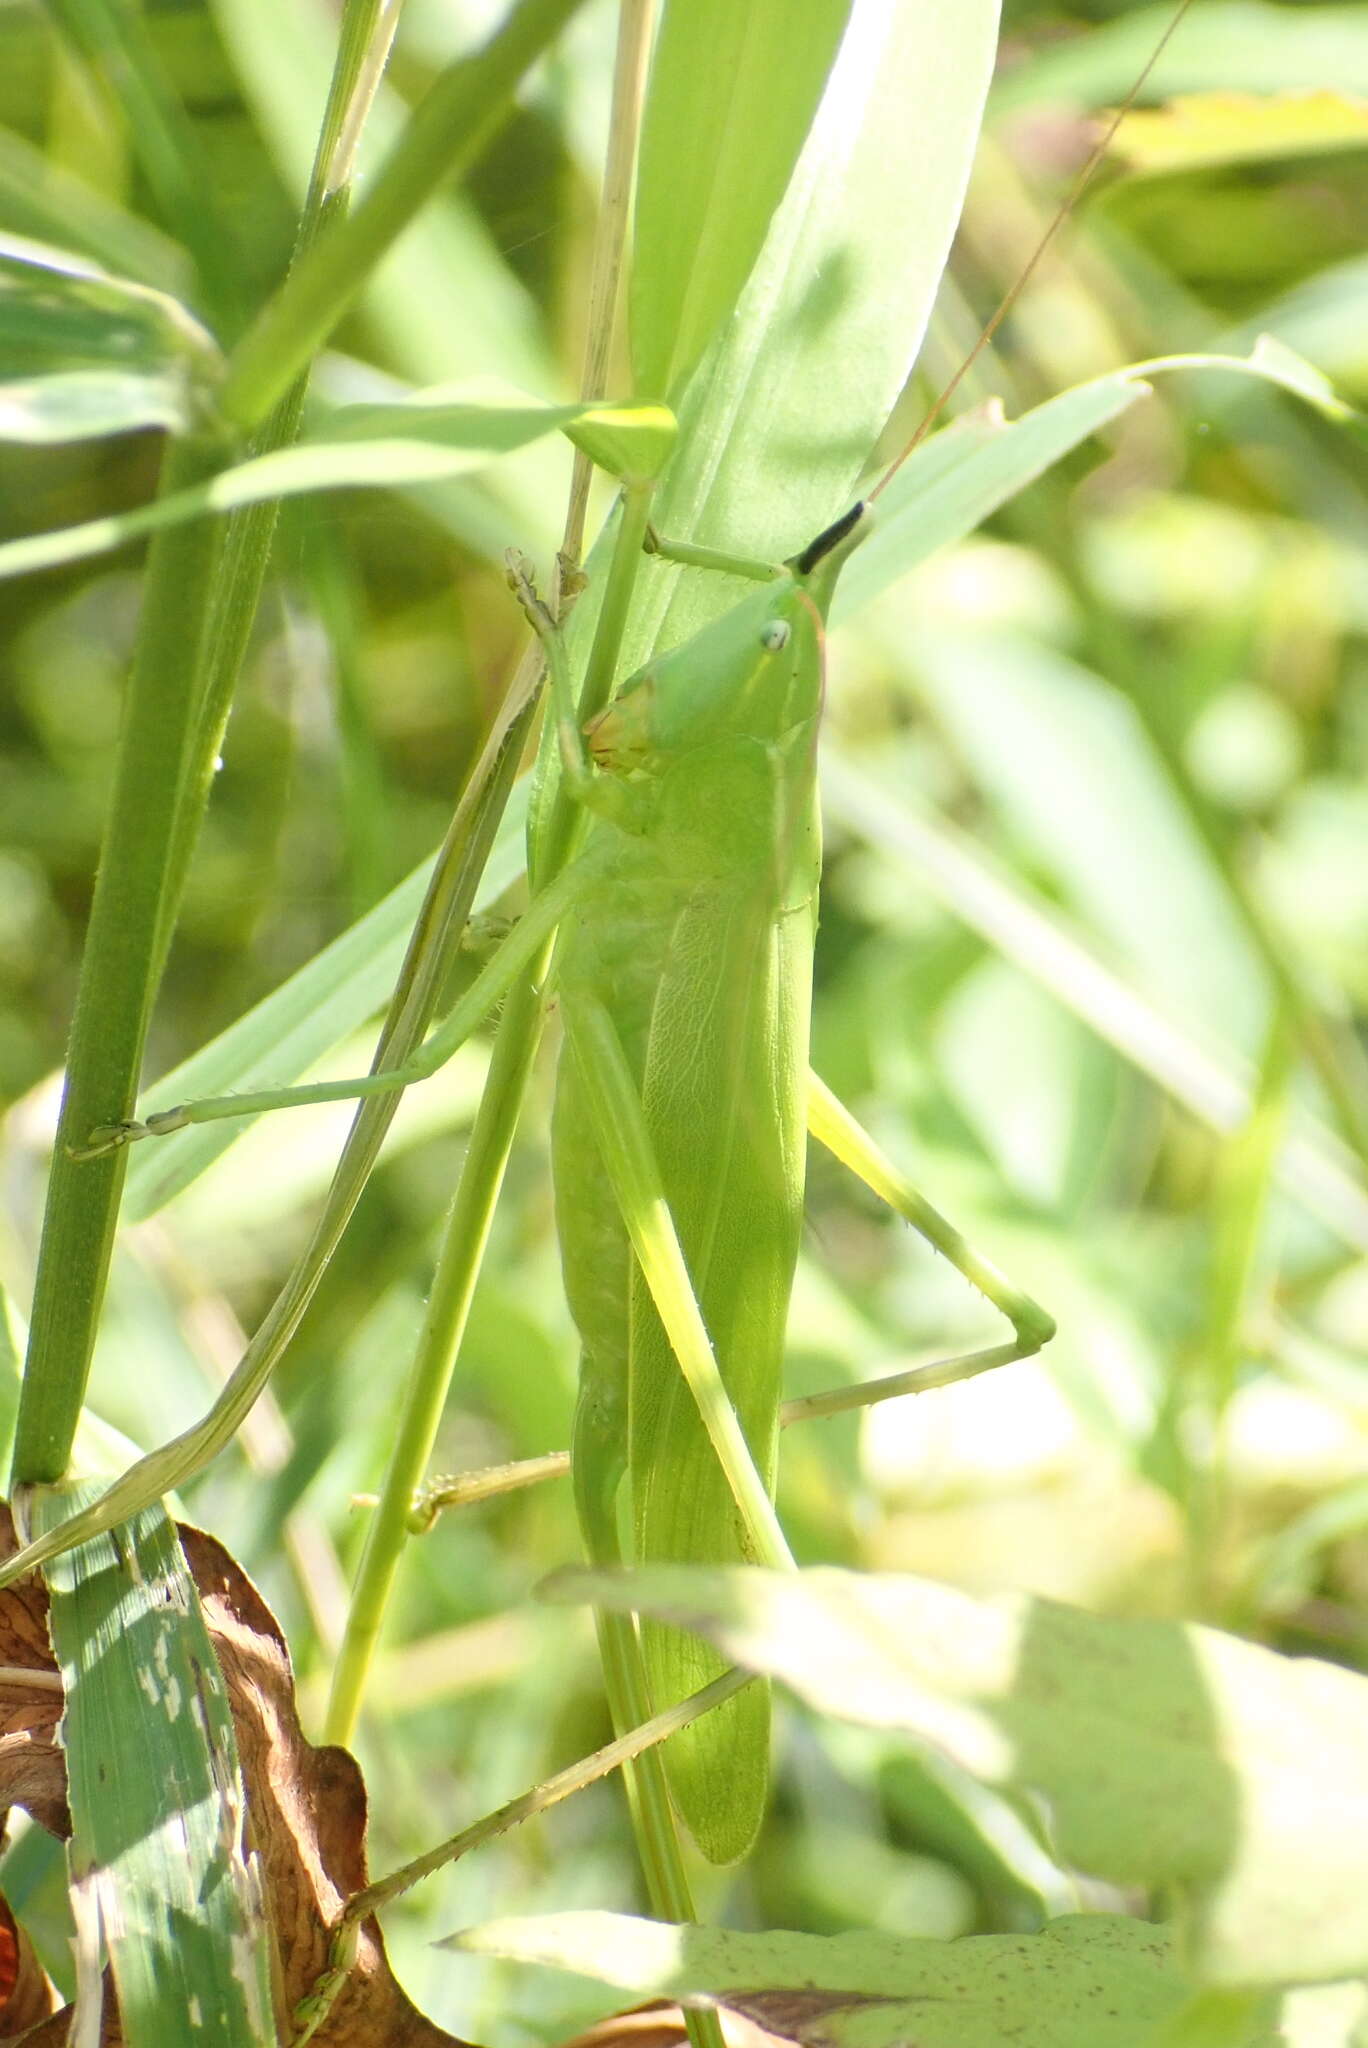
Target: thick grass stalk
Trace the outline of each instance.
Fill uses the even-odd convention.
[[[139,1077],[147,1025],[211,780],[212,768],[255,613],[274,527],[274,506],[252,507],[228,527],[210,520],[159,535],[150,552],[141,621],[79,990],[35,1290],[30,1347],[13,1463],[14,1480],[56,1480],[65,1468],[84,1392],[108,1270],[125,1167],[118,1160],[73,1162],[68,1153],[95,1124],[131,1105]],[[301,252],[345,199],[338,140],[354,129],[358,82],[373,74],[377,20],[386,0],[353,0],[348,8],[299,239]],[[168,448],[161,495],[201,480],[216,467],[223,449],[207,439]],[[305,392],[302,378],[276,411],[261,445],[278,446],[294,438]]]
[[[211,592],[221,543],[221,526],[206,520],[167,530],[153,542],[146,571],[138,644],[128,685],[107,822],[82,961],[35,1283],[29,1347],[18,1415],[12,1477],[14,1482],[56,1481],[66,1468],[88,1376],[110,1261],[124,1171],[121,1158],[79,1164],[69,1155],[96,1125],[130,1114],[136,1095],[149,1019],[161,968],[167,905],[178,895],[182,873],[168,859],[188,761],[188,742],[198,705]],[[222,453],[217,440],[188,439],[168,446],[161,480],[166,493],[203,479]]]

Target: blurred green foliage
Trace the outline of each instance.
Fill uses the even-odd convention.
[[[939,1396],[793,1432],[782,1502],[800,1556],[919,1570],[977,1588],[1013,1583],[1119,1611],[1185,1612],[1363,1665],[1368,1196],[1308,1117],[1327,1112],[1301,1061],[1281,1059],[1265,961],[1231,877],[1351,1054],[1368,996],[1368,506],[1361,454],[1272,391],[1179,378],[969,540],[910,577],[833,646],[832,736],[944,844],[989,865],[1010,936],[987,941],[958,897],[834,806],[818,965],[817,1065],[943,1206],[1059,1317],[1062,1335],[1043,1362]],[[154,1028],[151,1073],[184,1057],[370,906],[436,842],[521,639],[498,569],[503,546],[553,546],[569,460],[540,448],[476,482],[291,504]],[[328,19],[307,0],[156,4],[140,15],[176,135],[199,153],[194,218],[186,222],[68,0],[51,11],[0,9],[0,224],[177,291],[228,340],[281,271],[326,73]],[[1277,334],[1368,404],[1368,190],[1361,148],[1102,177],[968,386],[1015,411],[1123,361]],[[186,1503],[255,1572],[287,1627],[314,1717],[362,1524],[349,1498],[374,1482],[479,1083],[475,1051],[407,1107],[265,1411]],[[577,1547],[568,1497],[552,1487],[446,1520],[408,1558],[362,1744],[373,1799],[372,1868],[412,1855],[604,1736],[586,1620],[528,1603],[536,1579]],[[61,1059],[139,587],[131,555],[0,587],[0,1090],[12,1102],[0,1276],[25,1301],[36,1235],[47,1080]],[[334,393],[490,371],[554,397],[574,383],[611,53],[610,10],[590,7],[471,183],[412,231],[318,373]],[[1006,1806],[879,1736],[787,1717],[773,1824],[742,1878],[716,1877],[710,1906],[756,1923],[937,1933],[1029,1926],[1076,1895]],[[147,1446],[198,1414],[299,1246],[346,1117],[313,1112],[256,1129],[122,1253],[90,1400],[100,1418]],[[998,94],[952,272],[904,419],[914,423],[1038,238],[1101,106],[1122,96],[1167,7],[1008,5]],[[634,1878],[607,1787],[428,1886],[391,1921],[391,1950],[422,2007],[468,2034],[537,2039],[608,2001],[584,1986],[532,1986],[423,1944],[480,1913],[627,1902]],[[544,1068],[511,1170],[441,1447],[451,1470],[563,1445],[576,1363],[551,1231]],[[988,1325],[954,1277],[820,1158],[792,1327],[791,1392],[856,1379],[982,1340]],[[1155,82],[1162,93],[1291,85],[1368,92],[1368,39],[1358,7],[1199,0]],[[1265,1119],[1224,1138],[1079,1013],[1078,975],[1040,979],[1027,920],[1043,904],[1114,978],[1136,1017],[1164,1019],[1227,1085],[1253,1082]],[[4,533],[58,526],[143,501],[156,473],[151,437],[0,452]],[[389,80],[414,96],[484,10],[408,0]],[[1273,1172],[1279,1119],[1314,1157],[1299,1181]]]

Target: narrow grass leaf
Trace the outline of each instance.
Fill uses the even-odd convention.
[[[267,500],[350,487],[390,487],[441,480],[473,471],[558,429],[585,431],[600,408],[612,414],[603,445],[625,458],[634,452],[647,465],[660,461],[669,428],[659,408],[631,409],[577,405],[552,406],[515,393],[496,394],[483,385],[464,397],[449,390],[394,404],[342,410],[338,429],[223,470],[206,482],[171,494],[132,511],[17,540],[0,547],[0,579],[102,554],[158,529]]]
[[[191,284],[191,267],[183,249],[151,223],[128,210],[16,133],[0,132],[0,215],[17,234],[41,243],[59,244],[106,268],[184,299]]]
[[[1240,1127],[1249,1113],[1252,1097],[1249,1062],[1228,1048],[1218,1052],[1196,1038],[1115,970],[1047,905],[990,861],[981,849],[942,820],[913,812],[904,794],[826,741],[822,786],[826,808],[851,832],[929,893],[1211,1128],[1227,1133]],[[1276,1167],[1280,1181],[1347,1243],[1368,1251],[1368,1197],[1347,1150],[1320,1123],[1298,1114]]]
[[[273,2037],[267,1938],[251,1862],[244,1850],[242,1785],[228,1700],[174,1527],[158,1506],[123,1527],[61,1556],[48,1570],[52,1635],[65,1689],[63,1731],[73,1829],[70,1858],[73,1885],[99,1917],[116,1984],[124,2039],[137,2048],[252,2048]],[[41,1491],[34,1498],[34,1534],[55,1524],[102,1489],[87,1485]]]
[[[995,405],[968,414],[929,438],[907,460],[878,500],[875,527],[844,570],[832,605],[833,624],[851,617],[903,573],[941,548],[963,537],[1058,461],[1150,394],[1146,383],[1131,371],[1121,371],[1069,390],[1009,424]]]
[[[1317,1660],[1293,1660],[1211,1629],[1173,1622],[1107,1618],[1023,1595],[981,1601],[921,1579],[816,1570],[795,1574],[674,1567],[619,1574],[567,1571],[550,1581],[551,1594],[651,1614],[702,1633],[745,1668],[778,1676],[818,1710],[866,1725],[905,1729],[943,1749],[982,1780],[1043,1804],[1052,1846],[1062,1861],[1119,1884],[1172,1887],[1181,1898],[1184,1947],[1197,1978],[1234,1987],[1319,1982],[1368,1971],[1368,1759],[1362,1739],[1368,1678]]]
[[[1147,99],[1158,100],[1202,90],[1271,93],[1316,89],[1332,78],[1343,91],[1368,95],[1368,18],[1356,0],[1288,7],[1271,0],[1205,0],[1187,18],[1161,54],[1147,82]],[[1054,101],[1092,107],[1121,101],[1172,19],[1172,0],[1156,0],[1084,35],[1059,39],[1006,75],[994,93],[994,112]]]
[[[1057,462],[1151,393],[1151,379],[1183,371],[1217,372],[1269,382],[1340,424],[1352,425],[1359,419],[1320,371],[1272,337],[1261,337],[1248,356],[1193,354],[1140,362],[1069,389],[1008,424],[994,406],[968,414],[928,439],[906,461],[879,498],[877,525],[843,572],[833,605],[833,623],[849,619],[903,573],[940,548],[964,537]]]
[[[358,308],[368,342],[386,368],[417,387],[496,373],[525,389],[558,396],[559,366],[541,331],[540,311],[476,208],[458,187],[435,194],[378,266]],[[337,19],[325,0],[294,0],[284,9],[273,0],[214,0],[213,19],[237,76],[244,102],[288,190],[302,205],[334,57]],[[535,443],[519,459],[466,485],[456,482],[424,498],[459,510],[458,529],[463,541],[475,540],[495,561],[510,543],[531,550],[555,545],[553,507],[564,490],[564,451]],[[412,111],[382,78],[361,137],[359,163],[362,181],[396,144]]]
[[[850,0],[711,0],[667,0],[651,64],[639,153],[631,298],[632,356],[638,394],[676,398],[736,301],[752,269],[807,135],[850,13]]]

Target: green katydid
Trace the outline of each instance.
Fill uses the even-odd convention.
[[[801,1229],[808,1017],[820,863],[815,751],[822,707],[824,618],[841,564],[869,527],[869,508],[859,503],[729,614],[632,678],[587,729],[589,765],[570,708],[568,676],[545,620],[567,781],[597,819],[586,859],[603,865],[566,914],[556,972],[567,1034],[552,1130],[558,1216],[567,1289],[585,1347],[572,1457],[585,1541],[599,1562],[615,1558],[617,1484],[629,1473],[634,1559],[790,1561],[770,1508],[785,1327]],[[745,1853],[765,1801],[768,1704],[755,1686],[670,1744],[670,1788],[698,1843],[717,1862]],[[721,1670],[714,1655],[679,1630],[643,1629],[648,1701],[658,1707],[694,1691]],[[1039,1348],[1053,1330],[1049,1318],[980,1265],[973,1275],[1014,1323],[1017,1357]],[[729,1404],[715,1420],[712,1341]],[[738,1447],[729,1425],[733,1408],[746,1440]]]
[[[565,783],[595,822],[585,851],[544,889],[437,1033],[407,1066],[361,1079],[198,1102],[92,1135],[92,1150],[218,1118],[394,1090],[435,1071],[560,927],[555,979],[566,1036],[555,1118],[554,1152],[566,1287],[586,1346],[572,1460],[585,1538],[597,1562],[614,1558],[618,1482],[631,1475],[634,1559],[789,1561],[771,1502],[784,1327],[801,1229],[804,1124],[916,1222],[1011,1319],[1016,1336],[998,1360],[1029,1355],[1050,1337],[1052,1322],[905,1192],[855,1124],[807,1076],[807,1019],[819,865],[815,772],[825,614],[840,566],[871,520],[858,504],[780,570],[685,550],[693,564],[757,576],[762,586],[699,635],[630,678],[582,736],[560,637],[520,571],[514,585],[547,647]],[[671,1788],[698,1842],[718,1862],[743,1854],[759,1823],[766,1783],[767,1702],[756,1686],[674,1741]],[[717,1675],[716,1659],[677,1631],[644,1632],[647,1677],[637,1701],[665,1706]],[[624,1688],[633,1646],[619,1634],[613,1652]]]

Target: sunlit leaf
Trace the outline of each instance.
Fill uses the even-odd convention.
[[[466,474],[553,431],[590,426],[600,408],[594,405],[551,406],[520,394],[495,391],[483,382],[462,396],[449,387],[391,403],[340,409],[332,427],[292,446],[222,470],[207,483],[179,491],[132,511],[17,540],[0,547],[0,579],[106,553],[152,531],[267,500],[352,487],[397,487]],[[638,415],[628,408],[610,408],[601,446],[622,460],[658,464],[668,435],[668,416],[653,406]]]
[[[784,1931],[754,1933],[643,1920],[602,1912],[569,1912],[536,1918],[490,1921],[451,1938],[451,1947],[600,1977],[637,1998],[672,1997],[687,2003],[720,2004],[811,2048],[908,2048],[998,2048],[1007,2039],[1023,2048],[1128,2048],[1183,2005],[1189,1991],[1167,1930],[1107,1914],[1059,1918],[1039,1934],[972,1936],[951,1942],[864,1932],[823,1936]],[[1277,2034],[1264,2029],[1249,2037],[1249,2048],[1271,2048]]]
[[[820,1570],[792,1573],[675,1567],[619,1574],[566,1571],[547,1583],[551,1594],[649,1614],[699,1631],[743,1667],[780,1677],[814,1707],[839,1718],[906,1731],[945,1750],[979,1778],[1042,1803],[1052,1847],[1063,1861],[1120,1884],[1177,1887],[1190,1966],[1206,1981],[1228,1985],[1316,1982],[1368,1971],[1368,1758],[1362,1741],[1368,1678],[1318,1660],[1293,1660],[1214,1630],[1175,1622],[1104,1617],[1021,1595],[981,1601],[924,1580]]]

